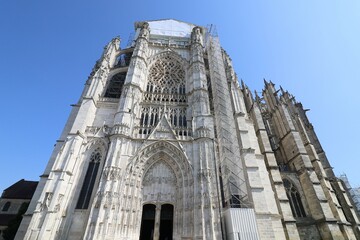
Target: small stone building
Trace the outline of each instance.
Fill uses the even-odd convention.
[[[8,228],[8,226],[11,221],[15,220],[18,215],[20,210],[24,209],[26,210],[29,203],[35,191],[36,187],[38,183],[37,181],[29,181],[22,179],[20,180],[4,190],[1,196],[0,201],[0,240],[4,230]]]

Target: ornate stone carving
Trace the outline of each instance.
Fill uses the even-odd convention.
[[[210,129],[206,127],[199,127],[201,128],[197,128],[195,131],[195,137],[199,138],[204,137],[209,138],[211,135]]]
[[[146,22],[144,22],[141,29],[139,34],[139,38],[141,38],[148,39],[149,35],[149,24]]]
[[[110,181],[119,180],[120,178],[121,168],[113,166],[108,166],[107,168],[106,166],[103,172],[104,175],[107,180],[112,180]]]
[[[94,135],[99,131],[101,127],[89,126],[88,126],[85,131],[85,133],[92,135]]]
[[[174,201],[176,193],[176,185],[177,181],[174,173],[170,166],[164,161],[158,161],[150,167],[147,171],[143,180],[143,194],[144,198],[148,201]],[[156,195],[152,195],[153,191],[157,191]]]
[[[198,62],[194,62],[191,66],[190,71],[192,72],[190,73],[195,73],[199,72],[203,74],[205,74],[205,69],[204,65]]]
[[[46,192],[44,197],[42,201],[38,201],[36,209],[37,212],[41,212],[45,209],[48,209],[51,203],[52,198],[53,194],[52,192]]]
[[[105,193],[103,198],[104,202],[103,208],[104,206],[104,208],[108,208],[110,206],[112,197],[111,195],[111,191],[110,193],[109,191]]]
[[[57,202],[54,208],[54,212],[58,212],[60,209],[62,200],[63,200],[64,195],[63,194],[59,194],[58,197]]]
[[[118,124],[114,126],[112,130],[112,134],[127,135],[128,135],[129,131],[129,126],[126,124]]]
[[[45,196],[44,203],[47,207],[49,207],[52,199],[53,193],[51,192],[47,192]]]
[[[143,98],[143,102],[141,105],[141,114],[139,125],[139,134],[147,136],[157,124],[163,114],[166,114],[173,128],[181,128],[176,131],[176,135],[184,135],[188,136],[186,112],[186,106],[187,98],[185,88],[186,83],[185,78],[185,72],[183,63],[179,61],[179,57],[171,53],[163,53],[154,61],[149,70],[149,78]]]
[[[100,207],[103,195],[102,192],[98,191],[100,192],[97,192],[94,202],[94,206],[95,208],[99,208]]]
[[[212,175],[212,171],[209,170],[211,169],[201,169],[200,171],[199,169],[198,176],[198,180],[202,180],[205,181],[210,182],[211,178],[213,177]]]
[[[198,43],[202,45],[203,45],[203,41],[201,32],[201,28],[199,27],[194,27],[192,33],[191,40],[192,38],[192,43]]]

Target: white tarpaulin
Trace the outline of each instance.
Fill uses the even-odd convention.
[[[153,35],[162,35],[178,37],[190,37],[192,29],[196,26],[195,25],[175,20],[171,19],[167,19],[169,20],[149,21],[148,21],[150,29],[150,33]]]

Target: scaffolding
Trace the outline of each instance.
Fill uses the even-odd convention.
[[[347,174],[341,174],[339,177],[340,180],[342,180],[353,201],[356,209],[360,216],[360,187],[358,187],[352,188],[348,179],[346,175]]]
[[[239,144],[236,132],[235,122],[227,79],[224,66],[221,47],[217,36],[215,27],[211,25],[206,36],[206,45],[209,62],[209,67],[214,108],[217,141],[219,157],[220,157],[219,162],[220,184],[223,201],[223,207],[238,208],[251,207],[248,198],[247,189],[240,152]]]

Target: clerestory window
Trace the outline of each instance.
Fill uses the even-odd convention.
[[[107,87],[104,97],[111,98],[120,98],[122,90],[126,77],[127,72],[122,72],[115,74],[110,80]]]

